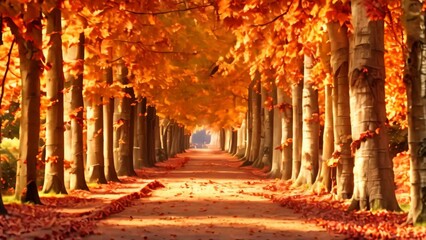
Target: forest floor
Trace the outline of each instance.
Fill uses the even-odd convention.
[[[182,155],[191,159],[183,168],[171,171],[166,176],[150,176],[159,180],[165,187],[154,191],[151,197],[140,199],[132,206],[99,222],[96,235],[91,235],[86,239],[183,239],[187,240],[206,239],[325,239],[343,239],[343,237],[328,233],[324,228],[319,227],[312,223],[307,223],[302,216],[287,208],[283,208],[268,199],[254,193],[261,193],[271,180],[261,179],[251,173],[250,169],[237,168],[242,163],[226,154],[212,150],[192,150]]]
[[[57,196],[41,195],[43,206],[14,203],[6,200],[6,205],[9,215],[0,216],[0,239],[186,239],[341,239],[350,238],[379,239],[426,239],[426,228],[414,227],[406,223],[407,212],[398,213],[383,211],[372,212],[366,211],[346,212],[349,201],[336,201],[332,194],[314,193],[306,188],[294,188],[291,182],[284,182],[277,179],[267,179],[267,174],[262,170],[249,167],[239,167],[241,162],[228,154],[215,150],[190,150],[159,164],[154,168],[145,168],[137,171],[138,177],[120,177],[121,183],[93,184],[89,186],[91,191],[72,191],[67,195]],[[394,159],[397,196],[400,203],[406,207],[409,201],[408,164],[406,155],[401,154]]]

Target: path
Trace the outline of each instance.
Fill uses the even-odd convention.
[[[345,239],[341,236],[330,235],[323,229],[312,224],[306,222],[291,210],[281,207],[262,197],[249,195],[244,193],[256,191],[261,192],[262,181],[247,171],[237,167],[239,163],[234,159],[223,153],[211,150],[194,150],[184,154],[192,159],[184,167],[171,172],[158,180],[164,184],[166,188],[155,190],[152,197],[138,200],[134,206],[126,208],[123,212],[111,216],[99,222],[98,234],[87,237],[87,239],[180,239],[184,240],[207,239],[217,239],[221,240],[230,239],[327,239]]]

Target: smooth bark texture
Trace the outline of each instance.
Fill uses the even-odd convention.
[[[287,180],[291,179],[292,173],[292,163],[293,165],[292,156],[292,152],[293,148],[292,141],[293,133],[292,124],[293,112],[291,103],[291,99],[282,89],[278,89],[278,99],[280,103],[279,107],[281,114],[281,155],[282,153],[281,170],[282,180]]]
[[[115,169],[114,162],[114,144],[113,146],[114,141],[113,136],[114,129],[113,122],[114,108],[114,104],[115,98],[109,98],[103,106],[103,150],[104,158],[105,176],[107,181],[119,182],[119,180]],[[111,65],[103,69],[103,77],[108,86],[113,83],[113,69]],[[112,48],[108,48],[107,51],[110,60],[112,60]]]
[[[22,15],[24,24],[26,28],[26,32],[23,36],[17,27],[10,18],[8,24],[18,44],[20,64],[21,83],[22,87],[21,100],[20,133],[19,140],[20,144],[19,151],[19,159],[17,163],[17,172],[15,194],[15,198],[24,202],[41,203],[39,198],[37,186],[37,158],[39,147],[40,119],[40,78],[43,67],[42,58],[42,38],[41,7],[39,3],[32,2],[27,4],[26,10]]]
[[[408,136],[410,159],[410,179],[411,185],[410,194],[411,198],[410,209],[407,221],[416,224],[422,224],[426,223],[426,166],[425,161],[426,153],[425,149],[426,143],[425,137],[426,133],[426,49],[425,12],[421,10],[423,1],[413,0],[403,0],[403,6],[404,14],[403,18],[407,36],[407,46],[409,51],[408,60],[408,65],[405,74],[404,80],[406,84],[408,104],[408,123],[409,127]]]
[[[257,160],[259,153],[260,146],[261,122],[261,95],[259,91],[260,89],[260,82],[256,82],[256,80],[253,80],[254,83],[251,89],[252,95],[251,93],[251,98],[249,102],[251,105],[251,118],[252,122],[251,137],[251,145],[249,155],[246,161],[241,165],[244,166],[251,165]]]
[[[50,12],[46,14],[47,22],[46,29],[46,33],[50,38],[51,45],[49,46],[46,65],[51,67],[47,71],[47,89],[46,93],[51,105],[47,108],[46,119],[46,147],[45,172],[43,188],[43,193],[67,194],[64,182],[64,103],[63,99],[64,79],[63,65],[62,44],[61,33],[62,29],[61,22],[61,11],[58,7],[54,7]]]
[[[156,154],[155,147],[155,127],[156,111],[155,107],[151,106],[147,106],[147,116],[146,120],[147,128],[147,164],[151,166],[155,166],[156,159],[155,158]]]
[[[244,156],[245,150],[246,148],[247,132],[246,117],[242,122],[240,128],[238,128],[237,137],[237,149],[236,154],[235,154],[237,158],[240,158]]]
[[[316,181],[313,186],[313,190],[318,193],[327,192],[327,193],[331,191],[332,179],[332,173],[334,178],[335,174],[335,165],[331,170],[327,160],[332,159],[332,155],[334,151],[334,134],[333,127],[334,129],[333,114],[334,114],[333,107],[333,97],[337,97],[333,93],[333,85],[327,78],[323,80],[324,88],[325,109],[324,120],[323,139],[322,156],[320,159],[320,166]],[[321,64],[326,72],[331,73],[331,66],[330,62],[331,58],[330,54],[331,50],[331,46],[329,38],[328,33],[322,34],[322,42],[319,50],[320,56]],[[332,183],[335,185],[335,178]]]
[[[354,27],[354,39],[353,52],[350,64],[350,99],[351,103],[353,150],[355,154],[354,179],[354,192],[350,209],[373,210],[379,209],[400,210],[395,195],[395,187],[392,161],[389,157],[386,120],[384,81],[385,76],[384,53],[384,20],[370,20],[367,11],[367,0],[353,0],[351,4],[352,14],[352,23]]]
[[[273,88],[272,95],[274,108],[273,109],[273,128],[274,130],[272,146],[273,147],[272,152],[272,161],[271,170],[268,175],[271,178],[281,178],[282,155],[281,151],[282,125],[281,116],[281,112],[279,107],[277,91],[278,91],[276,84],[273,81]]]
[[[318,173],[317,178],[313,187],[314,191],[318,193],[326,192],[330,192],[332,187],[331,176],[331,170],[328,164],[328,160],[333,157],[332,156],[334,149],[334,142],[333,119],[333,114],[332,93],[333,89],[330,84],[325,84],[325,116],[323,140],[323,148],[321,166]]]
[[[103,111],[100,99],[98,99],[99,103],[93,100],[89,104],[87,108],[87,161],[86,165],[87,171],[87,181],[93,183],[99,183],[104,184],[108,182],[105,177],[104,168],[103,143]]]
[[[162,142],[161,139],[162,139],[160,127],[160,120],[159,116],[156,116],[155,123],[155,146],[156,158],[156,162],[160,162],[161,161],[166,160],[164,150],[162,146]],[[189,148],[189,141],[188,144],[186,147]]]
[[[114,161],[118,176],[135,176],[136,174],[133,167],[133,134],[134,130],[131,122],[133,122],[132,115],[132,107],[131,105],[133,101],[132,91],[131,91],[130,87],[124,87],[123,91],[127,94],[122,99],[115,102],[114,121],[117,127],[114,132]],[[128,76],[128,70],[123,61],[118,65],[117,77],[122,84],[125,85],[129,83]]]
[[[302,106],[303,106],[303,139],[300,172],[296,181],[297,186],[305,184],[310,185],[314,183],[318,172],[319,140],[319,120],[318,97],[318,91],[314,87],[314,82],[312,81],[310,73],[313,66],[312,59],[310,56],[305,55],[304,62],[305,67],[304,70],[304,82]]]
[[[259,104],[260,110],[260,135],[259,146],[258,155],[256,158],[255,162],[253,162],[252,166],[258,168],[263,168],[264,165],[263,160],[264,153],[265,149],[265,134],[266,136],[265,127],[265,112],[267,112],[263,103],[265,102],[268,96],[266,89],[262,86],[260,86],[260,106]]]
[[[273,141],[273,121],[274,113],[273,109],[268,109],[270,108],[265,107],[264,114],[264,122],[263,120],[264,128],[264,132],[265,136],[264,145],[263,155],[261,160],[264,165],[268,167],[268,169],[271,169],[272,161]],[[272,91],[268,92],[267,93],[267,98],[271,98],[272,96]]]
[[[346,25],[340,26],[339,22],[334,22],[327,24],[328,28],[331,50],[331,64],[334,88],[333,90],[334,132],[335,155],[338,156],[339,160],[337,167],[336,182],[337,180],[337,197],[343,199],[347,199],[352,196],[354,183],[353,174],[354,160],[352,155],[350,146],[352,138],[351,133],[351,125],[349,95],[349,79],[348,74],[349,52],[349,48],[348,31]]]
[[[303,81],[300,82],[292,86],[292,96],[293,118],[293,142],[292,140],[293,147],[292,160],[293,158],[292,171],[292,175],[291,179],[296,180],[299,174],[301,165],[302,139],[303,138],[302,131],[303,122],[302,113],[302,101],[303,85]]]
[[[69,172],[70,180],[70,184],[69,188],[72,190],[88,190],[85,178],[84,160],[83,139],[83,128],[84,124],[83,113],[84,109],[83,92],[83,82],[84,42],[85,38],[84,33],[80,33],[78,45],[72,47],[70,54],[75,55],[70,57],[80,62],[78,66],[80,69],[78,76],[69,75],[68,79],[71,83],[71,100],[70,113],[74,113],[70,116],[71,126],[71,157],[70,161],[71,165]]]

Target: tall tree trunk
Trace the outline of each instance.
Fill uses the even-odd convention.
[[[410,159],[411,204],[407,221],[416,224],[424,224],[426,220],[426,165],[424,164],[426,156],[426,142],[425,138],[426,134],[426,50],[425,12],[421,10],[423,1],[413,0],[403,0],[403,6],[404,14],[403,18],[407,36],[407,45],[409,52],[406,70],[404,80],[406,84],[408,103],[408,123],[409,127],[408,136]]]
[[[248,105],[246,117],[247,118],[246,123],[247,121],[247,145],[246,150],[244,156],[241,160],[244,161],[248,160],[251,152],[253,138],[252,133],[253,135],[253,104],[252,104],[254,96],[252,90],[255,84],[255,81],[251,81],[251,82],[248,88],[248,96],[247,107]]]
[[[350,62],[350,90],[351,112],[353,116],[352,129],[352,148],[355,152],[354,181],[354,192],[350,209],[376,209],[399,210],[395,194],[395,187],[392,161],[389,157],[386,120],[384,81],[385,77],[384,52],[384,20],[372,20],[367,14],[367,0],[353,0],[351,4],[352,14],[352,24],[354,28],[354,42],[353,57]]]
[[[271,169],[268,175],[271,178],[281,178],[282,156],[283,156],[281,151],[282,147],[281,143],[282,133],[282,125],[281,116],[280,103],[278,103],[278,93],[277,95],[278,88],[273,80],[273,88],[272,92],[273,104],[274,108],[273,109],[273,130],[274,128],[273,140],[272,147],[273,145],[272,154],[272,162]]]
[[[103,105],[103,150],[104,158],[105,176],[107,181],[119,182],[119,180],[115,169],[114,162],[114,140],[113,136],[114,128],[113,124],[114,122],[113,118],[114,114],[114,98],[109,98],[107,103]],[[104,80],[109,87],[113,82],[113,69],[111,65],[104,69],[103,76]],[[112,59],[112,47],[107,48],[107,53],[111,61]]]
[[[132,90],[126,86],[123,90],[127,95],[120,100],[122,101],[115,101],[114,121],[117,126],[114,133],[114,160],[117,171],[117,176],[135,176],[136,174],[133,167],[133,137],[132,132],[134,132],[131,122],[133,122],[132,115],[132,107],[131,105],[133,101]],[[117,77],[122,84],[125,85],[129,83],[128,78],[128,70],[122,61],[119,66]]]
[[[241,158],[245,155],[244,154],[246,147],[246,134],[247,130],[246,125],[246,119],[247,118],[243,119],[242,123],[237,133],[237,150],[235,155],[237,158]]]
[[[300,172],[301,165],[302,151],[302,141],[303,135],[302,130],[303,122],[302,111],[303,113],[302,104],[303,82],[304,81],[300,81],[300,82],[292,86],[292,98],[293,120],[293,142],[292,140],[293,147],[292,160],[293,158],[292,171],[292,175],[291,179],[296,180]]]
[[[226,139],[225,129],[222,128],[220,131],[220,149],[223,151],[225,151]]]
[[[105,184],[107,181],[105,177],[104,167],[103,144],[103,107],[101,104],[102,100],[98,99],[96,100],[92,100],[87,108],[87,162],[86,166],[87,170],[87,180],[88,182]]]
[[[303,108],[303,127],[302,160],[299,175],[296,182],[297,185],[307,184],[310,185],[314,183],[318,172],[319,140],[319,120],[318,97],[318,91],[314,89],[314,83],[311,78],[310,73],[313,66],[312,57],[305,55],[304,62],[305,67],[304,72],[304,77],[303,100],[302,104]]]
[[[147,146],[148,164],[151,166],[155,166],[155,154],[156,156],[155,147],[155,125],[156,111],[155,107],[151,106],[147,106],[147,116],[146,120],[147,124]]]
[[[270,169],[271,169],[272,160],[273,142],[273,135],[274,131],[273,126],[273,121],[274,113],[272,109],[266,108],[265,109],[264,124],[265,132],[265,136],[264,149],[262,159],[262,163]],[[272,98],[272,91],[271,91],[269,93],[268,91],[267,99]]]
[[[323,145],[322,160],[321,162],[322,164],[313,187],[314,191],[318,193],[322,193],[323,191],[327,192],[331,191],[332,184],[331,180],[331,170],[332,170],[328,164],[328,161],[332,156],[334,149],[334,143],[333,120],[333,104],[332,100],[333,92],[333,87],[329,84],[325,83],[325,116],[323,140]]]
[[[163,161],[164,159],[164,155],[162,149],[161,139],[160,124],[160,119],[158,115],[156,115],[155,118],[155,126],[154,130],[155,134],[155,161],[158,162]],[[187,147],[186,145],[185,147]]]
[[[61,20],[61,11],[58,7],[55,7],[46,15],[47,19],[46,33],[50,38],[50,42],[51,44],[48,50],[47,61],[46,65],[51,67],[47,71],[47,89],[46,94],[51,103],[47,110],[46,117],[46,146],[45,175],[43,189],[44,193],[66,194],[64,179],[64,103],[63,99],[64,79],[61,31],[62,31]]]
[[[22,87],[21,102],[20,135],[19,159],[17,165],[17,172],[15,193],[15,197],[23,202],[41,203],[39,198],[37,186],[37,158],[39,146],[40,118],[40,82],[41,70],[43,67],[42,58],[42,37],[41,8],[40,4],[35,2],[31,2],[26,5],[26,10],[22,15],[26,29],[24,36],[20,33],[19,29],[11,19],[7,19],[10,28],[15,37],[18,44],[20,63],[21,83]]]
[[[257,159],[259,155],[261,135],[261,102],[260,85],[260,81],[254,80],[253,79],[254,84],[252,90],[252,96],[250,104],[252,105],[252,125],[251,144],[249,156],[247,160],[241,166],[245,166],[253,164]]]
[[[292,101],[290,97],[281,89],[278,89],[278,98],[280,103],[279,107],[281,115],[281,149],[282,159],[281,166],[281,175],[282,180],[287,180],[291,179],[293,167],[292,156],[293,145],[292,144],[293,131],[292,126],[293,122],[292,121],[293,116]]]
[[[335,97],[333,89],[333,84],[327,78],[323,80],[324,88],[325,109],[323,137],[322,158],[320,158],[320,166],[317,178],[312,188],[315,192],[319,193],[326,192],[330,192],[332,187],[332,175],[335,176],[335,165],[332,169],[329,165],[329,161],[332,157],[334,150],[334,118],[333,114],[336,112],[333,108],[333,97]],[[322,35],[322,42],[319,50],[320,54],[321,64],[326,72],[331,74],[331,64],[330,62],[331,58],[330,54],[331,50],[331,46],[329,36],[327,32]]]
[[[259,84],[260,90],[260,102],[259,106],[260,120],[259,125],[260,133],[259,138],[260,136],[259,145],[259,149],[258,154],[255,159],[255,162],[253,162],[252,166],[258,168],[263,168],[264,166],[263,159],[265,148],[265,134],[266,136],[265,127],[265,113],[269,111],[265,109],[265,104],[264,104],[268,97],[268,95],[267,91],[263,85]]]
[[[334,125],[335,157],[339,156],[339,161],[337,167],[337,194],[338,198],[347,199],[351,197],[353,192],[354,180],[353,172],[354,162],[350,148],[351,140],[351,123],[350,114],[349,91],[348,63],[349,61],[349,44],[347,27],[345,25],[341,26],[338,22],[332,22],[327,25],[328,29],[331,48],[331,63],[334,86],[333,93],[333,106],[335,114]]]
[[[70,52],[72,58],[78,61],[79,72],[77,76],[70,74],[68,78],[71,83],[71,101],[70,112],[74,115],[70,116],[71,124],[71,160],[70,158],[71,166],[69,173],[70,177],[70,189],[73,190],[79,189],[80,190],[88,190],[85,178],[84,160],[83,139],[83,128],[84,124],[83,113],[84,110],[83,91],[84,46],[84,42],[85,38],[84,33],[80,33],[79,38],[79,42],[77,46],[72,46]]]

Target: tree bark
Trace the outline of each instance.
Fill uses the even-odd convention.
[[[103,144],[103,107],[101,104],[102,101],[99,98],[98,101],[92,100],[89,104],[87,111],[87,162],[86,166],[87,170],[87,181],[93,183],[97,183],[104,184],[108,183],[105,177],[104,167]]]
[[[324,126],[323,143],[322,161],[322,165],[319,171],[317,178],[313,187],[314,191],[318,193],[326,192],[330,192],[332,187],[331,170],[332,170],[328,164],[328,161],[332,156],[334,149],[334,142],[333,119],[333,101],[332,103],[333,88],[331,85],[326,83],[325,88],[325,119]]]
[[[237,133],[237,150],[235,155],[237,158],[241,158],[245,155],[244,154],[246,147],[246,134],[247,130],[246,123],[246,119],[247,118],[243,119],[242,123]]]
[[[407,219],[408,222],[416,224],[424,224],[426,221],[426,168],[425,161],[426,155],[425,150],[426,142],[425,138],[426,134],[426,68],[426,48],[425,13],[422,9],[423,1],[413,0],[403,0],[403,18],[405,26],[407,38],[407,46],[409,51],[408,60],[408,65],[405,71],[404,81],[406,85],[408,102],[407,106],[408,112],[408,136],[410,159],[410,181],[411,185],[410,194],[411,198],[410,209]]]
[[[15,194],[16,199],[37,204],[41,204],[36,183],[37,179],[37,158],[39,147],[40,119],[40,83],[41,69],[43,69],[42,56],[42,37],[41,8],[40,4],[33,2],[27,4],[27,9],[22,15],[26,29],[24,36],[20,33],[18,27],[9,19],[9,26],[18,44],[20,64],[21,82],[22,87],[21,98],[20,138],[19,157],[17,165],[17,172]]]
[[[46,93],[51,105],[47,108],[46,119],[46,146],[45,173],[43,189],[43,193],[67,194],[64,182],[64,103],[63,99],[64,79],[61,31],[62,31],[61,18],[61,11],[57,6],[48,13],[46,15],[47,20],[46,33],[50,38],[50,42],[51,44],[48,50],[47,61],[46,65],[50,67],[47,71],[47,89]]]
[[[134,132],[131,122],[133,122],[132,116],[132,107],[131,105],[134,99],[134,95],[132,95],[132,90],[126,86],[123,90],[127,95],[120,100],[122,101],[115,101],[114,120],[117,127],[114,133],[114,161],[118,176],[135,176],[136,174],[133,167],[133,137],[132,133]],[[118,70],[117,77],[122,84],[125,85],[129,83],[128,76],[128,70],[124,63],[125,62],[121,62]]]
[[[279,107],[277,90],[278,92],[278,90],[274,80],[273,83],[273,90],[272,94],[274,110],[273,108],[273,130],[274,128],[273,140],[272,147],[273,145],[272,154],[272,162],[271,169],[268,175],[271,178],[281,178],[282,157],[281,148],[282,129],[281,112]]]
[[[150,166],[155,166],[155,158],[156,154],[155,147],[155,125],[156,111],[155,107],[151,106],[148,106],[147,111],[147,116],[146,120],[147,124],[147,153],[148,157],[147,162]]]
[[[292,140],[293,147],[292,160],[293,158],[292,171],[292,175],[291,179],[295,181],[298,177],[300,171],[301,165],[302,140],[303,136],[302,131],[303,121],[302,112],[302,101],[303,85],[303,81],[300,82],[292,86],[292,95],[293,117],[293,142]]]
[[[287,180],[291,179],[293,167],[292,156],[293,145],[292,144],[293,131],[292,126],[293,122],[292,121],[293,116],[292,101],[290,97],[282,90],[284,89],[278,89],[278,100],[280,103],[279,107],[281,118],[280,117],[281,123],[281,149],[280,147],[282,157],[281,158],[281,180]]]
[[[70,112],[74,114],[70,117],[71,123],[71,160],[70,158],[71,166],[69,173],[70,177],[70,189],[73,190],[79,189],[80,190],[88,190],[85,178],[84,160],[83,137],[83,132],[84,120],[83,113],[84,109],[83,92],[83,79],[84,57],[84,42],[85,38],[84,33],[79,33],[79,44],[71,48],[75,48],[75,55],[71,58],[78,61],[79,72],[77,76],[69,75],[69,80],[72,84],[71,89],[71,101]]]
[[[353,192],[354,180],[353,172],[354,162],[350,147],[351,139],[351,123],[350,114],[349,91],[348,63],[349,61],[349,48],[348,31],[346,25],[340,26],[339,22],[332,22],[327,25],[328,29],[331,48],[331,63],[334,86],[333,93],[333,108],[335,113],[334,124],[334,129],[335,155],[339,155],[339,161],[337,167],[337,197],[343,199],[347,199],[351,197]]]
[[[114,122],[113,118],[114,114],[114,98],[109,98],[107,103],[103,105],[103,150],[104,158],[105,176],[107,181],[120,182],[118,178],[114,164],[114,137],[113,139],[114,128],[113,124]],[[104,70],[103,74],[104,80],[109,87],[113,82],[113,70],[112,66],[107,66]],[[110,47],[106,50],[110,60],[112,60],[112,47]]]
[[[314,89],[314,83],[311,78],[310,73],[313,66],[312,57],[305,55],[304,62],[305,69],[304,70],[304,78],[303,99],[302,103],[303,109],[303,140],[300,172],[295,185],[304,185],[302,184],[312,185],[316,178],[318,172],[319,140],[319,120],[318,97],[318,91]]]
[[[367,0],[353,0],[351,4],[352,14],[352,23],[354,27],[354,37],[353,54],[350,63],[350,94],[352,122],[352,148],[355,152],[354,181],[354,192],[350,209],[373,210],[379,209],[400,210],[395,195],[395,187],[392,161],[389,157],[386,120],[384,81],[385,77],[384,52],[384,20],[370,20],[367,11]]]

